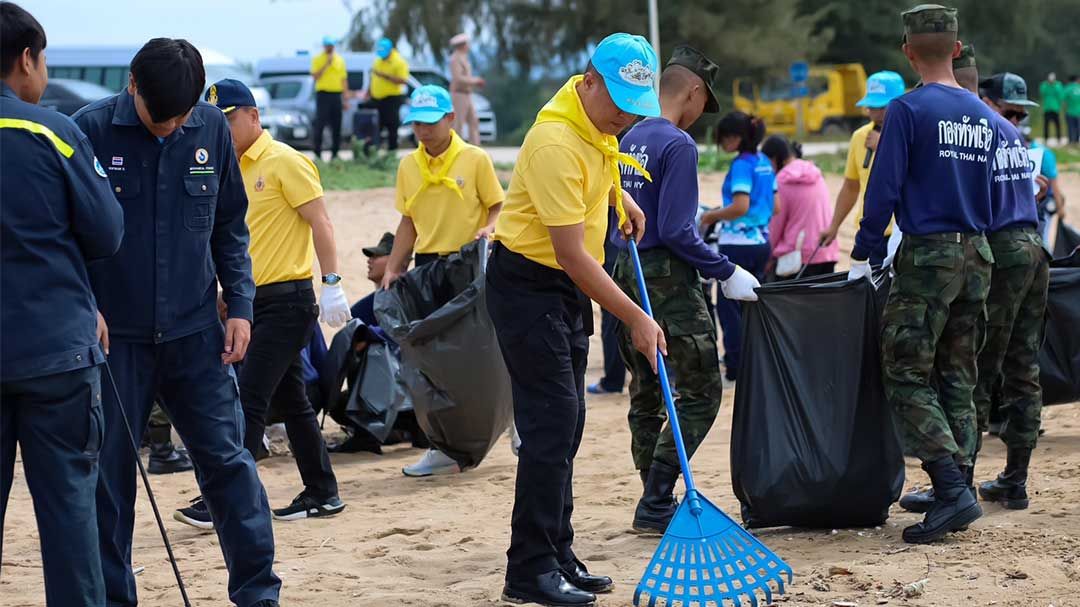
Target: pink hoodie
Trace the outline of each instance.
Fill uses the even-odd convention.
[[[806,160],[794,159],[780,171],[777,177],[781,207],[779,212],[774,214],[769,225],[769,236],[772,247],[772,256],[777,257],[792,252],[795,248],[800,231],[806,231],[802,247],[803,264],[812,264],[839,261],[839,243],[835,240],[829,245],[820,249],[814,257],[810,258],[817,247],[820,233],[829,227],[832,220],[833,206],[828,189],[821,172],[815,164]]]

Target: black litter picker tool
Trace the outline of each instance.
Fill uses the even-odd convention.
[[[784,592],[784,574],[790,584],[793,569],[734,520],[697,491],[689,464],[663,356],[657,352],[657,370],[686,488],[686,493],[634,593],[633,601],[635,605],[674,607],[720,607],[750,605],[757,607],[759,591],[767,604],[772,602],[773,585],[780,595]],[[634,265],[639,293],[645,312],[653,317],[635,240],[629,240],[629,247]]]

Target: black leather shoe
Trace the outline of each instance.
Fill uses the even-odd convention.
[[[965,475],[950,456],[924,464],[924,467],[929,474],[934,488],[935,498],[932,506],[922,522],[904,529],[902,535],[905,542],[919,544],[929,543],[940,539],[950,532],[961,530],[982,515],[982,511],[966,483]]]
[[[566,580],[581,590],[592,593],[599,594],[611,592],[614,586],[613,580],[607,576],[591,575],[582,562],[575,560],[561,568],[562,573]]]
[[[501,600],[517,604],[535,603],[547,607],[586,607],[594,605],[596,598],[594,594],[580,589],[569,582],[560,570],[555,570],[540,575],[526,581],[506,581]]]

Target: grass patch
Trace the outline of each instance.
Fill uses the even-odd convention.
[[[1059,167],[1074,171],[1080,170],[1080,145],[1072,144],[1072,145],[1051,149],[1055,155]]]
[[[354,160],[336,160],[329,162],[316,160],[324,189],[332,191],[351,190],[360,190],[394,186],[398,161],[396,154],[381,152],[374,152],[370,155],[364,153],[360,146],[354,146]]]

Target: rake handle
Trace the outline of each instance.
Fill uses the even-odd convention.
[[[698,515],[703,511],[697,492],[689,462],[673,397],[665,362],[664,355],[658,349],[657,354],[657,372],[668,416],[668,422],[671,428],[687,492],[686,499],[689,503],[693,514]],[[650,318],[654,318],[635,239],[631,238],[628,242],[629,248],[635,271],[637,285],[643,309]]]

